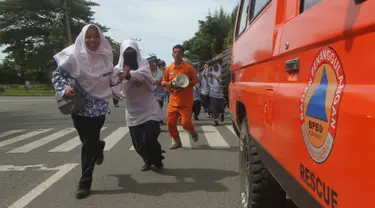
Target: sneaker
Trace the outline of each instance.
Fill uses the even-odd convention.
[[[216,119],[213,123],[213,126],[218,126],[219,124],[219,123]]]

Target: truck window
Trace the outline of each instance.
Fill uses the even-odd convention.
[[[248,21],[247,21],[249,5],[249,0],[242,0],[241,3],[238,18],[237,29],[236,33],[236,37],[240,36],[242,33],[246,28]]]
[[[309,9],[321,1],[323,0],[301,0],[300,3],[300,13],[301,13]]]
[[[252,0],[251,9],[250,21],[251,21],[257,17],[260,13],[271,1],[272,0]]]

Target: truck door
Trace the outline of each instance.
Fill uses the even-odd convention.
[[[348,144],[349,136],[356,137],[352,127],[349,122],[353,118],[357,118],[350,111],[356,107],[350,104],[351,93],[355,92],[354,86],[356,82],[367,85],[374,82],[365,76],[358,78],[368,66],[361,56],[367,42],[373,48],[375,39],[368,38],[370,32],[374,38],[374,1],[348,0],[287,0],[285,6],[285,15],[280,35],[280,48],[278,54],[280,84],[274,98],[274,135],[277,139],[276,143],[278,160],[289,173],[305,189],[304,193],[291,191],[293,187],[285,187],[292,199],[297,199],[296,204],[302,207],[307,207],[297,201],[304,195],[312,195],[323,207],[367,207],[361,199],[372,198],[368,195],[373,191],[364,191],[362,183],[357,183],[355,178],[368,177],[363,175],[361,171],[356,171],[347,166],[349,157],[358,157],[361,162],[365,157],[365,153],[357,152],[356,156],[346,154],[353,151],[353,146]],[[354,190],[362,190],[358,199],[355,195]],[[347,184],[350,177],[353,183]]]

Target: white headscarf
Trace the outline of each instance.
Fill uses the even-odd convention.
[[[152,89],[152,84],[154,80],[151,70],[149,62],[144,58],[141,55],[140,50],[137,43],[134,41],[130,40],[126,40],[121,44],[120,51],[120,55],[118,63],[115,67],[114,70],[114,74],[118,74],[122,69],[123,71],[124,64],[124,60],[123,55],[126,49],[130,47],[134,49],[137,54],[137,58],[138,68],[139,69],[130,71],[132,77],[143,76],[148,87]],[[129,81],[131,82],[126,81],[123,84],[112,87],[113,96],[120,100],[123,100],[126,96],[127,92],[131,86],[132,80]],[[117,80],[117,77],[114,77],[113,80]],[[135,83],[138,84],[142,84],[140,83]]]
[[[153,77],[151,71],[151,69],[149,63],[146,59],[141,56],[140,50],[137,43],[134,41],[130,40],[126,40],[121,44],[120,51],[120,55],[118,63],[115,67],[115,71],[117,72],[123,69],[124,61],[123,54],[128,47],[132,48],[136,51],[137,55],[138,70],[131,71],[132,74],[141,75],[145,77],[148,82],[152,83],[153,81]]]
[[[64,49],[55,55],[54,58],[60,68],[70,73],[71,76],[76,79],[83,89],[88,93],[100,98],[106,98],[112,94],[109,85],[109,77],[103,75],[113,72],[113,57],[112,48],[108,40],[104,36],[101,31],[100,28],[95,25],[90,24],[83,27],[81,32],[76,39],[74,44]],[[98,29],[100,36],[100,45],[96,51],[90,51],[87,47],[85,41],[85,36],[88,29],[93,26]]]
[[[211,73],[217,77],[219,77],[221,74],[222,69],[220,65],[221,64],[216,64],[217,68],[218,66],[218,71],[215,71],[213,66],[212,69]]]

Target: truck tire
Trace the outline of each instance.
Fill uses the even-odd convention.
[[[244,118],[241,124],[239,156],[240,168],[240,188],[242,204],[244,208],[286,208],[286,193],[277,182],[263,164],[259,154],[255,145],[255,142],[251,136],[248,129],[248,123],[247,118]]]
[[[223,55],[221,63],[222,72],[221,73],[221,84],[225,98],[227,106],[229,107],[228,94],[228,89],[230,82],[230,73],[231,55],[231,47],[230,47],[223,52]]]

